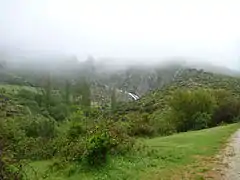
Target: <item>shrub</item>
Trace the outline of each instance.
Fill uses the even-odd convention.
[[[67,137],[71,139],[74,139],[79,138],[80,135],[86,132],[84,128],[83,129],[83,125],[82,122],[78,122],[74,121],[75,122],[71,122],[71,124],[67,132]]]
[[[0,179],[3,180],[13,179],[20,180],[25,179],[23,169],[21,168],[22,166],[21,160],[17,155],[19,143],[19,141],[21,141],[24,134],[14,123],[14,119],[1,119],[0,117],[0,130],[1,128],[0,135]]]
[[[52,145],[54,149],[54,153],[53,153],[55,157],[57,156],[65,161],[71,162],[75,161],[76,162],[81,162],[85,151],[86,146],[85,143],[85,138],[79,139],[71,140],[65,137],[59,137],[55,139],[54,140],[53,145]]]
[[[111,141],[110,135],[105,131],[99,131],[101,132],[97,132],[91,135],[87,142],[86,152],[85,157],[89,165],[99,165],[103,163],[106,163],[107,158],[107,154],[109,151],[112,145],[110,139]]]
[[[150,125],[146,123],[139,122],[138,124],[138,122],[134,122],[132,126],[130,131],[130,135],[135,136],[153,136],[155,134],[155,130],[154,127],[153,127]]]
[[[85,117],[83,111],[79,110],[77,110],[77,111],[71,114],[68,121],[65,122],[67,123],[63,123],[64,126],[67,131],[67,138],[69,138],[73,140],[76,139],[78,139],[80,135],[85,135],[88,127],[86,126],[89,120]]]
[[[23,99],[34,100],[35,98],[36,93],[32,91],[25,89],[20,89],[16,95],[19,99]]]
[[[171,121],[173,120],[170,114],[171,114],[171,111],[168,109],[165,109],[157,111],[155,113],[150,116],[151,122],[151,126],[155,128],[156,134],[164,136],[166,135],[170,135],[176,132],[176,128],[174,123]]]
[[[119,122],[110,121],[108,125],[108,131],[109,133],[111,138],[115,139],[115,146],[111,149],[111,153],[117,155],[122,154],[122,155],[127,153],[131,151],[133,146],[134,146],[135,142],[134,138],[131,138],[128,134],[129,123],[125,122],[117,121]]]
[[[213,126],[219,125],[219,124],[223,122],[228,123],[232,123],[234,122],[236,118],[240,116],[240,100],[235,97],[227,97],[229,98],[225,98],[224,101],[221,101],[215,110],[213,116],[213,120],[211,124]]]
[[[189,130],[194,129],[198,126],[197,129],[199,129],[200,125],[195,124],[201,122],[195,122],[200,120],[201,119],[200,115],[207,114],[212,114],[214,110],[216,107],[216,102],[215,98],[211,95],[211,91],[203,89],[197,89],[195,90],[190,91],[184,90],[176,90],[173,94],[172,98],[170,99],[169,104],[172,110],[172,115],[174,122],[176,125],[178,131],[185,131]]]
[[[150,123],[150,118],[149,118],[147,113],[138,114],[134,113],[130,113],[125,117],[127,120],[129,124],[128,129],[128,134],[131,136],[153,136],[155,134],[155,130],[153,126]]]
[[[57,121],[63,121],[69,114],[69,109],[67,105],[65,104],[56,104],[58,105],[50,106],[48,110],[51,116]]]
[[[30,117],[30,118],[24,126],[25,127],[23,127],[25,131],[27,136],[30,137],[36,138],[38,137],[49,138],[53,138],[55,135],[55,126],[56,128],[55,121],[51,119],[49,119],[44,117],[39,115],[40,116]]]
[[[12,180],[12,179],[16,180],[20,180],[25,179],[23,169],[22,171],[21,164],[18,162],[17,162],[9,156],[7,157],[2,154],[2,150],[0,148],[1,153],[0,154],[0,179],[3,180]]]
[[[84,116],[84,112],[80,110],[76,110],[75,112],[71,114],[69,118],[71,122],[72,121],[77,122],[82,122],[86,120],[86,117]]]
[[[24,139],[24,141],[19,142],[18,145],[19,146],[17,152],[16,152],[19,158],[25,159],[36,160],[45,160],[53,157],[54,153],[54,145],[52,142],[53,140],[40,137],[36,138],[29,137],[29,138]]]
[[[20,119],[14,118],[7,118],[1,119],[0,117],[0,141],[4,141],[4,147],[6,148],[15,155],[16,154],[15,151],[19,149],[19,142],[23,141],[25,137],[25,134],[23,130],[21,129],[18,120]]]
[[[92,129],[88,135],[85,154],[84,156],[86,160],[89,165],[97,166],[106,163],[108,154],[115,154],[126,153],[134,143],[128,135],[124,133],[124,132],[121,127],[119,127],[112,122],[108,122],[102,122],[96,125],[93,130]]]
[[[40,104],[36,101],[36,97],[39,95],[35,93],[37,92],[35,92],[28,90],[24,89],[20,89],[16,95],[15,95],[18,100],[19,103],[24,106],[28,107],[31,111],[31,112],[36,113],[40,113],[41,111]]]
[[[193,129],[196,130],[205,129],[203,128],[208,128],[212,118],[212,115],[205,112],[197,112],[197,113],[193,115],[194,123],[195,121]]]

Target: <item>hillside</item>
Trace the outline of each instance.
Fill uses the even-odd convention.
[[[68,55],[40,54],[38,55],[24,54],[18,55],[9,55],[3,58],[4,66],[1,66],[0,73],[0,83],[9,83],[19,85],[35,86],[36,87],[43,86],[43,82],[47,75],[53,79],[54,86],[58,89],[63,87],[66,80],[70,82],[73,86],[78,79],[84,76],[86,77],[91,86],[94,101],[101,104],[109,103],[109,90],[115,88],[121,91],[134,94],[141,97],[150,91],[160,89],[176,80],[175,77],[184,79],[177,79],[181,82],[185,82],[185,75],[180,75],[182,71],[187,76],[197,76],[192,72],[187,72],[187,69],[203,69],[208,72],[218,73],[227,75],[238,76],[239,72],[223,67],[221,67],[205,63],[190,63],[186,60],[173,60],[175,59],[163,60],[155,59],[153,63],[146,63],[153,61],[150,59],[121,59],[117,60],[113,58],[109,58],[107,62],[105,59],[96,59],[90,56],[84,61],[79,61],[76,57]],[[119,95],[118,101],[125,101],[134,100],[128,95],[118,93]],[[204,77],[202,76],[198,78],[207,78],[209,74]],[[145,64],[138,62],[146,62]],[[176,85],[182,85],[180,83]]]
[[[215,173],[208,175],[208,171],[212,170],[214,163],[214,155],[222,148],[222,144],[226,142],[230,135],[236,131],[239,127],[239,125],[235,124],[233,125],[225,126],[204,130],[179,134],[166,137],[147,139],[142,142],[146,147],[143,152],[136,151],[131,156],[123,157],[114,157],[103,170],[97,170],[90,172],[86,171],[80,166],[74,167],[70,165],[64,165],[68,167],[61,170],[50,170],[52,161],[37,161],[32,163],[27,172],[30,174],[32,179],[45,176],[47,180],[56,180],[54,179],[63,180],[75,180],[79,179],[88,180],[97,179],[110,180],[117,180],[121,179],[130,180],[160,179],[164,180],[177,179],[183,178],[187,180],[200,179],[204,179],[208,177],[214,178]],[[37,173],[33,173],[35,169]],[[72,175],[72,171],[76,173]]]
[[[222,89],[231,91],[232,93],[239,94],[240,92],[240,77],[235,77],[221,74],[217,74],[203,71],[204,70],[190,69],[183,69],[168,83],[167,83],[162,87],[156,89],[145,94],[139,101],[126,105],[122,111],[131,111],[131,110],[135,111],[148,112],[148,110],[152,111],[161,109],[165,106],[167,98],[174,90],[179,89],[184,89],[189,90],[199,88]]]
[[[184,132],[205,129],[227,124],[239,122],[240,113],[239,78],[225,75],[216,74],[194,69],[175,63],[157,67],[143,66],[131,67],[114,72],[101,72],[95,69],[94,60],[90,59],[86,62],[70,62],[69,66],[63,67],[52,64],[48,69],[35,71],[28,67],[11,68],[7,63],[1,67],[0,88],[0,153],[0,172],[0,179],[6,180],[10,179],[23,180],[28,178],[33,179],[36,175],[45,179],[73,179],[81,177],[87,179],[115,179],[134,179],[159,178],[159,174],[154,172],[159,171],[165,179],[171,177],[173,169],[182,175],[185,169],[196,160],[190,156],[202,155],[207,156],[217,153],[216,147],[220,148],[220,143],[217,138],[224,140],[238,127],[234,125],[192,133],[178,134]],[[60,67],[52,71],[52,67]],[[169,136],[173,136],[162,138],[158,136]],[[36,172],[30,167],[36,167]],[[192,144],[196,141],[203,143]],[[191,151],[194,147],[197,151]],[[75,69],[70,70],[73,65]],[[203,167],[199,167],[200,172]]]

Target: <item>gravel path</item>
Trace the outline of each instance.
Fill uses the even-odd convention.
[[[223,163],[226,165],[223,171],[223,180],[240,180],[240,130],[238,130],[233,136],[229,143],[229,145],[226,149],[226,152],[223,159]]]

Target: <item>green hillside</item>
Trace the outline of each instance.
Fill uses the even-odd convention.
[[[215,154],[227,137],[239,127],[237,125],[221,126],[224,124],[233,124],[239,122],[240,114],[239,78],[209,73],[193,69],[178,68],[170,66],[157,73],[147,69],[143,71],[135,70],[128,72],[128,76],[113,74],[106,78],[92,74],[88,71],[84,73],[67,75],[58,72],[33,74],[28,71],[10,71],[15,75],[1,80],[0,91],[0,153],[0,179],[6,180],[11,179],[21,180],[28,179],[74,179],[78,178],[93,179],[141,179],[156,178],[169,179],[173,171],[180,175],[189,166],[196,166],[195,156],[211,157]],[[128,91],[133,91],[133,87],[142,91],[141,98],[135,101],[131,101],[125,96]],[[192,175],[200,171],[204,172],[210,169],[201,167],[194,169],[189,169],[189,173]],[[222,127],[206,130],[217,126]],[[201,172],[199,176],[205,176]],[[207,129],[202,131],[195,130]],[[139,84],[143,85],[134,87]],[[176,133],[188,132],[181,134]]]
[[[221,89],[229,91],[235,94],[240,94],[240,78],[236,77],[219,74],[216,74],[195,69],[185,69],[179,75],[174,78],[174,80],[162,87],[147,93],[138,101],[133,103],[130,103],[125,106],[123,111],[132,111],[130,110],[144,112],[149,110],[152,111],[161,109],[165,107],[168,98],[175,90],[180,89],[186,89],[188,90],[200,88],[210,89],[214,89],[216,90]]]
[[[28,170],[29,173],[32,179],[39,177],[47,177],[44,179],[59,180],[75,180],[79,179],[88,180],[96,179],[109,180],[107,179],[116,180],[123,179],[127,180],[164,179],[162,180],[177,179],[205,179],[207,176],[207,172],[211,170],[214,162],[212,158],[222,146],[233,132],[235,132],[239,127],[238,123],[233,125],[225,126],[199,131],[183,133],[165,137],[149,139],[145,140],[142,142],[145,146],[145,150],[142,152],[136,152],[130,156],[122,157],[114,157],[104,169],[95,170],[90,172],[79,166],[74,167],[68,164],[64,165],[66,169],[60,170],[51,170],[50,168],[52,163],[57,161],[56,160],[48,161],[41,161],[33,162]],[[38,172],[35,174],[32,168]]]

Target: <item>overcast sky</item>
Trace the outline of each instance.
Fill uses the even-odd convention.
[[[194,57],[225,65],[237,66],[240,58],[240,0],[0,0],[0,44],[4,45],[17,47],[26,50],[40,50],[57,51],[69,53],[74,53],[81,56],[91,54],[96,57],[150,57],[159,58],[175,56],[190,57]]]

